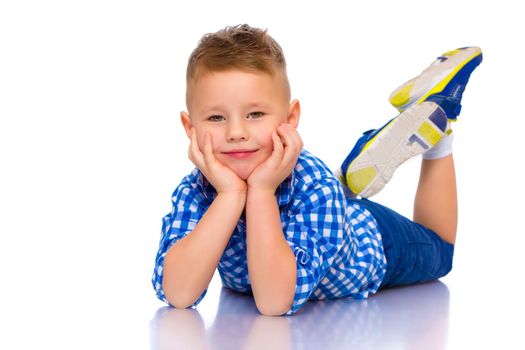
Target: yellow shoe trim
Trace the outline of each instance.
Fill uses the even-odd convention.
[[[462,64],[457,67],[444,79],[432,89],[428,92],[415,103],[418,104],[426,100],[428,96],[441,92],[457,73],[460,70],[468,63],[478,56],[481,55],[481,52],[478,52],[466,60]],[[451,52],[457,51],[459,50],[453,50],[455,51],[450,51],[442,55],[445,55]]]
[[[459,49],[455,49],[455,50],[448,51],[442,54],[442,56],[451,56],[461,51]]]
[[[410,97],[410,93],[414,85],[414,81],[401,87],[395,94],[391,96],[389,100],[390,102],[394,107],[398,107],[404,105],[408,102]]]
[[[431,124],[425,121],[425,122],[421,124],[417,131],[423,138],[433,146],[437,144],[440,140],[442,136]]]
[[[362,192],[373,180],[377,175],[377,170],[373,167],[368,167],[352,172],[347,173],[347,182],[350,189],[354,194],[358,194]]]
[[[361,153],[368,149],[370,146],[375,140],[379,135],[389,128],[392,123],[397,119],[395,118],[394,117],[388,124],[384,126],[382,130],[379,132],[371,139],[365,144],[360,153]]]

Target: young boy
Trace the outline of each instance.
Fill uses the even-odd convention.
[[[243,24],[205,35],[189,59],[187,70],[187,112],[181,112],[181,122],[190,141],[189,157],[196,167],[178,186],[172,196],[173,209],[163,220],[161,239],[152,280],[158,298],[178,308],[195,307],[202,299],[217,267],[224,286],[240,292],[252,292],[258,309],[264,315],[294,315],[308,300],[344,297],[366,298],[380,288],[424,282],[445,276],[451,270],[457,218],[455,179],[451,147],[450,123],[459,113],[461,97],[471,72],[482,61],[480,48],[464,48],[446,53],[419,76],[405,84],[393,93],[390,100],[402,113],[381,128],[364,133],[343,163],[339,180],[323,162],[305,150],[297,129],[300,117],[300,101],[291,100],[284,55],[279,45],[264,31]],[[409,158],[422,153],[423,157],[420,179],[414,206],[414,222],[387,208],[366,199],[379,191],[391,177],[395,168]]]

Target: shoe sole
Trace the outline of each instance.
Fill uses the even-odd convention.
[[[470,48],[459,49],[447,52],[437,59],[442,61],[436,64],[437,60],[417,77],[410,80],[398,88],[389,96],[389,102],[401,112],[405,110],[407,106],[414,104],[419,104],[424,101],[431,95],[440,93],[461,69],[470,62],[482,54],[480,47],[468,47]]]
[[[443,109],[433,102],[424,102],[408,109],[395,118],[388,124],[364,146],[362,151],[350,164],[345,175],[347,184],[352,192],[364,198],[370,197],[376,194],[388,183],[397,167],[409,159],[429,149],[439,142],[443,136],[449,133],[447,129],[447,118]]]

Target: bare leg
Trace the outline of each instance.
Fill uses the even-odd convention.
[[[432,230],[446,241],[453,244],[455,243],[457,227],[457,195],[454,162],[451,154],[443,158],[428,160],[422,160],[420,177],[414,203],[414,208],[413,221],[414,221]]]

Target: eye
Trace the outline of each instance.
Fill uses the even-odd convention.
[[[207,118],[209,119],[207,120],[212,121],[220,121],[224,119],[224,117],[220,115],[213,115]]]
[[[250,117],[256,119],[261,117],[265,114],[262,112],[251,112],[253,113],[249,113],[248,117]]]

